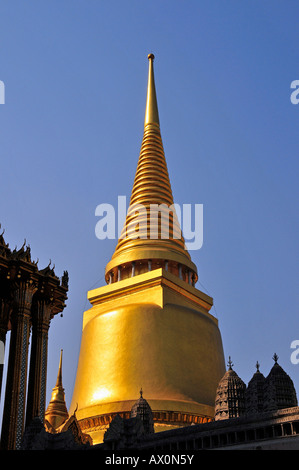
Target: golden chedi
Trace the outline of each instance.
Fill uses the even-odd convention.
[[[77,407],[76,415],[83,432],[90,434],[95,444],[102,441],[105,430],[116,413],[128,418],[141,386],[153,412],[155,431],[213,420],[216,388],[225,371],[222,342],[217,319],[209,313],[214,300],[196,288],[197,270],[186,248],[175,211],[169,213],[169,227],[162,215],[156,236],[150,237],[151,228],[146,212],[135,211],[140,206],[148,208],[153,204],[172,206],[173,198],[161,137],[153,68],[154,55],[150,54],[147,96],[143,139],[128,212],[123,230],[113,255],[106,268],[105,276],[107,285],[88,292],[88,299],[92,307],[84,313],[81,346],[70,412]],[[136,226],[139,234],[136,238]]]
[[[55,386],[52,391],[51,398],[47,409],[45,413],[45,420],[47,424],[48,428],[55,432],[69,417],[65,401],[65,394],[62,382],[62,351],[61,349],[59,366],[57,378]]]

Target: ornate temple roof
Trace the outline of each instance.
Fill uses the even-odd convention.
[[[144,430],[146,434],[155,432],[154,431],[154,425],[152,409],[147,401],[143,396],[143,392],[141,388],[140,393],[140,397],[132,407],[131,412],[131,418],[133,418],[137,416],[139,416],[143,424],[144,428]]]
[[[265,411],[271,411],[291,407],[298,405],[296,393],[294,385],[292,380],[289,376],[278,363],[278,357],[276,353],[273,355],[274,364],[265,380],[265,390],[264,395],[265,405],[264,407]]]
[[[264,375],[260,372],[259,367],[260,369],[260,365],[257,361],[256,366],[256,370],[248,384],[246,391],[246,413],[257,413],[263,411],[264,405],[264,395],[265,379]]]
[[[215,420],[226,419],[241,416],[245,410],[245,394],[246,386],[244,382],[232,368],[233,364],[229,356],[228,369],[220,381],[216,392],[215,407]]]
[[[244,383],[232,368],[232,364],[229,357],[229,368],[219,383],[216,394],[215,405],[215,420],[232,418],[247,414],[256,414],[269,411],[274,412],[281,409],[296,407],[298,403],[295,388],[292,380],[289,376],[278,363],[278,357],[275,353],[273,357],[274,363],[266,379],[259,369],[260,365],[256,363],[256,371],[246,387]]]

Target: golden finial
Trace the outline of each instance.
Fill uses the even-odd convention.
[[[154,54],[150,53],[148,56],[149,62],[148,81],[147,96],[145,116],[145,120],[144,125],[150,124],[151,123],[155,123],[159,125],[159,117],[158,110],[156,93],[154,75],[154,69],[153,64],[154,58]]]

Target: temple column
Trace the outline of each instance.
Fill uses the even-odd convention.
[[[1,394],[3,375],[4,363],[5,347],[6,333],[7,329],[6,331],[0,324],[0,401],[1,399]]]
[[[3,376],[5,348],[7,331],[8,331],[9,316],[11,309],[11,302],[10,302],[5,299],[1,298],[0,301],[0,400],[1,398],[1,393]]]
[[[27,402],[26,419],[26,427],[36,417],[40,418],[43,423],[44,420],[46,393],[47,359],[48,359],[48,332],[50,324],[51,304],[44,299],[40,299],[34,302],[32,314],[32,327],[31,348],[29,377]]]
[[[2,277],[1,281],[0,300],[0,399],[1,397],[2,384],[3,378],[4,362],[5,348],[7,331],[10,329],[10,317],[12,309],[13,304],[13,300],[10,282]]]
[[[31,310],[32,298],[36,290],[35,284],[31,281],[20,281],[17,286],[15,292],[15,307],[12,316],[12,324],[8,365],[6,389],[2,428],[1,439],[1,449],[6,450],[14,450],[20,447],[24,426],[24,421],[27,375],[28,352],[31,320]]]
[[[2,383],[3,377],[4,364],[5,346],[7,329],[0,321],[0,400],[1,398]]]

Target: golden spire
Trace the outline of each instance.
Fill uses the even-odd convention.
[[[65,396],[64,389],[62,383],[62,351],[61,349],[59,366],[57,378],[55,387],[53,389],[51,399],[45,414],[45,418],[50,424],[55,430],[68,419],[69,415],[67,409],[65,401]]]
[[[154,67],[153,65],[154,57],[153,53],[148,55],[149,62],[148,81],[147,96],[146,107],[144,127],[145,126],[150,123],[155,123],[159,125],[159,117],[158,110],[156,93],[154,77]]]
[[[63,350],[61,350],[60,357],[58,373],[55,387],[59,388],[60,390],[62,387],[62,356]]]
[[[125,223],[112,258],[106,267],[106,282],[114,282],[130,276],[133,262],[134,275],[145,272],[147,263],[151,263],[150,269],[162,267],[176,274],[185,279],[193,279],[193,284],[197,279],[197,270],[191,259],[189,254],[185,247],[185,243],[175,209],[172,210],[174,202],[161,136],[153,67],[154,55],[149,53],[148,84],[143,137],[140,154],[131,196],[130,204]],[[152,212],[153,204],[156,208],[156,212]],[[153,213],[155,218],[153,231]]]
[[[147,211],[151,204],[170,206],[174,202],[161,138],[156,95],[154,85],[153,56],[149,54],[149,79],[143,138],[128,213],[112,259],[106,267],[106,281],[110,284],[87,292],[91,307],[84,312],[81,345],[70,413],[78,406],[75,416],[96,444],[102,441],[105,425],[117,414],[129,413],[136,402],[136,390],[145,389],[156,422],[156,431],[186,425],[186,421],[198,423],[213,419],[216,389],[225,372],[225,366],[222,343],[217,320],[210,312],[214,300],[194,287],[193,282],[196,277],[196,269],[181,237],[179,224],[175,217],[170,221],[169,237],[164,236],[167,226],[162,217],[157,236],[149,237],[152,225],[143,211],[135,215],[132,205],[145,207]],[[139,225],[138,237],[131,237],[137,229],[136,219]],[[145,400],[141,391],[139,401]],[[192,366],[196,357],[196,367]],[[174,232],[178,237],[171,236]]]

